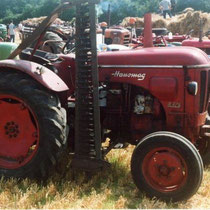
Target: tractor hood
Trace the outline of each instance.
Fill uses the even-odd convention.
[[[191,47],[169,47],[159,48],[154,47],[150,48],[139,48],[135,50],[126,50],[114,52],[106,52],[98,54],[99,67],[111,65],[122,66],[129,65],[133,66],[138,65],[150,65],[148,66],[155,65],[163,66],[172,65],[177,66],[177,65],[181,66],[202,65],[209,65],[210,61],[208,57],[204,52],[199,49]]]
[[[190,40],[185,40],[182,42],[182,46],[188,46],[200,48],[210,48],[210,40],[205,40],[199,41],[199,39],[194,39],[192,40],[188,39]]]

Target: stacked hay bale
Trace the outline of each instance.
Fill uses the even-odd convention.
[[[26,25],[31,26],[37,26],[47,17],[45,16],[41,16],[43,17],[33,18],[22,21],[22,24],[28,26]],[[60,20],[62,19],[57,18],[54,22],[56,24],[61,24],[65,21]]]
[[[165,19],[161,16],[156,14],[152,14],[153,22],[153,27],[156,28],[166,28],[174,34],[176,33],[183,34],[188,34],[192,29],[194,30],[192,34],[194,36],[199,36],[200,26],[200,21],[202,22],[203,26],[203,31],[205,32],[209,30],[210,30],[210,13],[203,13],[200,11],[195,11],[191,8],[186,8],[184,11],[177,15],[171,18]],[[144,23],[143,18],[136,18],[136,23],[135,27],[138,28],[143,27]],[[128,27],[130,26],[129,21],[130,17],[126,17],[123,21],[121,25],[124,27]]]
[[[183,14],[182,14],[175,19],[173,21],[173,18],[167,26],[168,30],[172,32],[172,33],[187,34],[192,30],[193,30],[192,36],[199,36],[200,28],[200,22],[202,23],[203,27],[203,31],[207,31],[210,27],[210,14],[206,13],[202,13],[201,11],[188,11],[187,13]]]
[[[127,27],[132,27],[132,24],[131,26],[130,21],[131,17],[128,17],[124,18],[122,23],[119,25],[121,25],[126,28]],[[136,20],[135,27],[140,28],[144,26],[144,22],[143,18],[135,17]]]

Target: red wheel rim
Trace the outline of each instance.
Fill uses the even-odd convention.
[[[7,169],[15,169],[20,167],[28,163],[34,156],[38,148],[39,144],[39,129],[38,124],[36,118],[34,114],[27,104],[20,99],[14,96],[8,95],[0,95],[0,119],[1,117],[0,124],[0,167]]]
[[[148,184],[153,188],[158,191],[163,192],[172,192],[178,189],[183,186],[186,182],[188,174],[188,170],[187,165],[184,159],[181,154],[178,153],[178,152],[171,148],[165,147],[159,147],[161,148],[156,148],[149,152],[145,157],[143,161],[142,168],[143,175]]]

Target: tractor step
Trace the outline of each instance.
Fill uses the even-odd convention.
[[[87,159],[87,157],[83,157],[79,156],[81,157],[75,157],[72,161],[71,167],[77,170],[81,170],[87,172],[93,172],[93,171],[95,172],[100,171],[104,169],[110,168],[110,163],[108,163],[108,162],[101,159]]]

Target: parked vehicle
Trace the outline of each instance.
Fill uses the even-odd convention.
[[[32,178],[42,178],[48,176],[51,168],[56,165],[67,144],[75,153],[72,164],[73,169],[81,169],[92,172],[106,167],[105,155],[119,144],[129,143],[136,146],[131,159],[131,173],[134,181],[138,188],[150,197],[155,197],[168,201],[175,201],[186,200],[196,193],[201,183],[203,175],[203,160],[206,165],[210,162],[210,121],[207,113],[209,93],[210,64],[208,56],[196,48],[181,47],[165,48],[152,48],[151,21],[146,15],[145,35],[149,38],[145,43],[144,48],[135,50],[126,50],[96,54],[94,3],[98,2],[94,0],[76,0],[78,1],[65,3],[59,7],[48,17],[44,21],[9,57],[9,59],[0,61],[0,175],[5,177]],[[40,39],[47,28],[64,8],[68,7],[77,4],[77,15],[76,54],[58,55],[38,50]],[[28,48],[32,40],[39,40],[34,49]],[[110,139],[108,147],[102,147],[102,143],[108,138]],[[19,53],[21,60],[13,60]]]
[[[7,38],[7,26],[3,24],[0,24],[0,41],[5,41]]]

